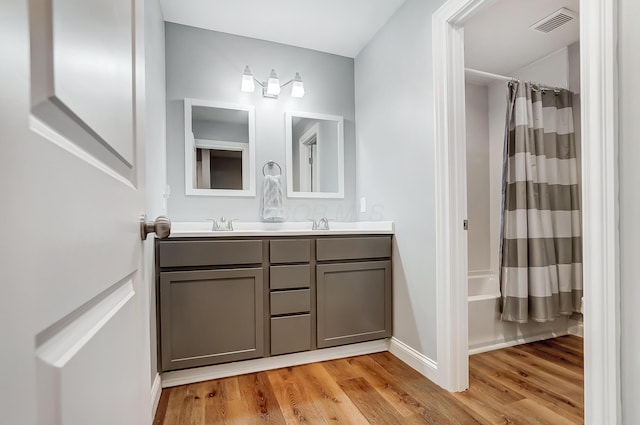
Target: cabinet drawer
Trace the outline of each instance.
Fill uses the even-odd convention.
[[[290,239],[286,240],[270,240],[270,263],[293,263],[310,262],[311,242],[309,239]]]
[[[305,288],[310,287],[310,265],[292,265],[288,266],[270,266],[270,289],[282,289]]]
[[[318,239],[316,243],[316,257],[318,261],[345,260],[375,258],[387,258],[391,256],[391,236],[383,236],[384,237],[348,238],[334,238]]]
[[[289,317],[280,317],[271,319],[271,354],[276,355],[310,350],[311,346],[311,323],[309,314]]]
[[[303,289],[301,290],[296,290],[276,292],[272,292],[270,295],[271,307],[270,306],[271,315],[277,315],[299,313],[305,313],[310,311],[310,289]]]
[[[252,264],[258,264],[262,262],[262,241],[258,240],[243,240],[239,241],[231,240],[222,241],[200,240],[192,241],[166,241],[160,242],[158,246],[160,267],[178,267],[201,266],[233,265]]]

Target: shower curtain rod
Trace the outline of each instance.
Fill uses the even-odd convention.
[[[465,72],[474,75],[482,77],[505,81],[517,81],[517,79],[513,77],[510,77],[492,73],[487,72],[473,69],[469,68],[465,68]]]
[[[470,68],[465,68],[465,73],[488,78],[509,82],[514,81],[521,81],[514,77],[505,76],[478,70]],[[534,82],[530,82],[538,86],[540,90],[554,90],[552,91],[568,90],[565,88],[549,86]]]

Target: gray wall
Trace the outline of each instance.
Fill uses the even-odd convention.
[[[330,121],[325,121],[321,120],[319,127],[319,141],[318,162],[322,164],[320,178],[320,191],[325,192],[336,192],[339,190],[337,153],[338,149],[338,144],[337,123]]]
[[[300,222],[312,216],[326,216],[340,220],[355,219],[355,143],[354,66],[353,59],[290,46],[170,23],[166,23],[167,135],[167,171],[171,194],[169,201],[169,214],[173,221],[198,220],[222,216],[245,220],[259,220],[259,203],[263,178],[261,168],[268,160],[276,160],[282,167],[285,175],[285,111],[315,112],[345,116],[345,198],[341,200],[290,199],[286,201],[288,220]],[[184,169],[184,133],[183,98],[194,98],[242,104],[254,105],[256,112],[256,166],[258,197],[248,198],[185,196]],[[258,85],[254,93],[240,92],[241,77],[246,64],[250,66],[256,78],[264,81],[274,67],[283,83],[294,76],[296,71],[300,72],[305,84],[306,96],[301,99],[290,98],[290,86],[283,89],[279,100],[263,99]]]
[[[355,59],[357,140],[357,174],[358,196],[366,197],[369,210],[360,217],[394,220],[396,225],[393,274],[394,284],[394,336],[431,359],[436,360],[437,347],[436,323],[435,238],[435,193],[432,73],[432,14],[443,4],[444,0],[408,0]]]
[[[149,219],[154,219],[159,215],[166,215],[166,201],[164,197],[167,179],[166,172],[165,113],[164,30],[164,21],[160,7],[159,0],[145,0],[145,52],[146,132],[145,144],[146,158],[146,207],[145,211]],[[149,236],[144,244],[144,267],[145,281],[149,289],[149,305],[151,358],[150,362],[152,383],[157,373],[157,352],[155,294],[155,263],[153,243],[153,237]]]
[[[620,293],[621,305],[620,319],[621,323],[621,371],[623,424],[640,424],[640,385],[640,367],[638,361],[640,350],[640,326],[638,326],[638,304],[640,300],[640,285],[638,281],[638,261],[640,257],[640,193],[638,186],[640,179],[640,168],[638,164],[640,157],[640,144],[637,139],[640,132],[640,84],[638,80],[640,73],[640,58],[637,47],[640,42],[640,28],[637,24],[637,18],[640,14],[640,3],[636,0],[619,0],[619,7],[619,71],[620,138],[620,249],[621,283]]]
[[[196,139],[202,139],[218,141],[238,142],[249,143],[249,136],[248,127],[246,124],[234,123],[226,123],[201,120],[192,120],[192,131]]]
[[[298,178],[300,165],[300,151],[298,142],[301,136],[318,122],[317,149],[316,147],[317,163],[321,164],[319,178],[318,192],[336,192],[339,190],[338,173],[338,163],[337,159],[338,145],[337,123],[334,121],[321,120],[308,118],[302,118],[298,124],[293,126],[292,133],[292,160],[293,164],[292,169],[294,178],[293,185],[293,191],[300,191],[300,179]]]

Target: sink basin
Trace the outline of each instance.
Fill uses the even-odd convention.
[[[212,231],[212,221],[205,221],[201,222],[173,222],[170,237],[209,237],[248,236],[324,235],[361,234],[394,234],[393,222],[389,221],[365,222],[330,222],[330,230],[312,230],[312,222],[284,222],[274,223],[233,221],[234,231]]]

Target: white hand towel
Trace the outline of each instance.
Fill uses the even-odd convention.
[[[284,195],[281,180],[281,176],[277,175],[276,176],[266,175],[263,182],[263,197],[261,207],[261,215],[264,220],[276,221],[285,219],[284,200]]]

